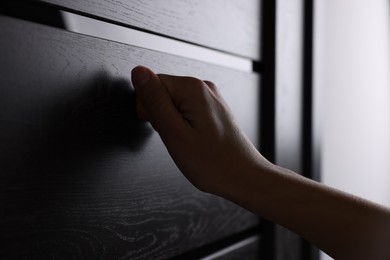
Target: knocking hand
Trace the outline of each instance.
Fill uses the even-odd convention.
[[[224,101],[217,88],[212,82],[204,81],[190,77],[182,77],[160,74],[156,75],[150,69],[139,66],[132,70],[132,81],[136,91],[138,116],[142,119],[148,120],[159,134],[176,164],[182,172],[195,186],[201,190],[221,195],[240,180],[240,174],[245,171],[243,167],[249,167],[260,164],[269,165],[268,161],[263,158],[237,125],[228,107]]]

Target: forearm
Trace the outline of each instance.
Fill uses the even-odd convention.
[[[312,181],[290,171],[276,166],[265,167],[259,164],[257,168],[252,165],[246,169],[245,173],[240,172],[240,178],[231,186],[227,185],[228,189],[221,195],[265,218],[286,227],[304,237],[336,259],[390,259],[390,250],[389,246],[390,236],[390,214],[388,209]]]
[[[178,77],[167,75],[157,75],[145,67],[136,67],[132,73],[132,80],[137,93],[137,110],[141,119],[149,120],[158,132],[175,162],[184,175],[199,189],[219,195],[235,202],[261,216],[284,226],[301,235],[330,255],[338,259],[390,259],[390,214],[388,209],[327,187],[302,177],[288,170],[275,166],[262,157],[238,127],[216,86],[210,82],[188,77]]]

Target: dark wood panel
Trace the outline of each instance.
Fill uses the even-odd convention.
[[[148,123],[138,121],[135,114],[134,94],[130,81],[130,70],[137,64],[146,65],[158,72],[194,76],[214,81],[220,88],[240,123],[254,143],[258,142],[258,123],[259,77],[254,74],[241,72],[117,43],[76,34],[53,28],[5,17],[0,17],[0,32],[2,36],[0,51],[0,201],[0,258],[57,259],[138,259],[144,258],[161,259],[176,255],[257,225],[257,217],[225,200],[196,190],[178,171],[159,138]]]
[[[93,0],[36,0],[48,3],[81,13],[98,17],[111,21],[138,28],[212,48],[244,56],[256,60],[260,60],[260,15],[261,1],[243,0],[239,1],[233,0],[215,0],[209,1],[187,0],[172,0],[168,1],[162,0],[145,1],[111,0],[107,1]]]

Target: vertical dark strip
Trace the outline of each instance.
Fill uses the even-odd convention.
[[[314,0],[304,0],[304,18],[303,27],[304,31],[303,50],[303,101],[302,112],[303,118],[302,122],[303,146],[302,152],[303,174],[306,178],[316,179],[316,176],[314,172],[313,163],[314,156],[313,155],[313,93],[313,44],[314,4]],[[302,240],[302,259],[307,260],[319,260],[319,250],[306,240]]]
[[[261,152],[267,159],[273,162],[275,161],[275,82],[276,38],[276,1],[270,1],[264,0],[262,3],[262,43],[261,56],[263,60],[262,63],[262,80],[261,106],[260,104],[261,114],[260,122],[261,130],[260,136],[261,144]],[[266,220],[262,220],[262,226],[264,238],[262,241],[261,250],[261,255],[260,259],[274,259],[275,224]]]
[[[303,143],[302,155],[303,163],[303,175],[306,177],[311,178],[313,177],[312,168],[312,144],[313,132],[312,134],[313,126],[313,122],[312,118],[313,114],[313,102],[312,98],[313,92],[312,88],[313,72],[313,4],[313,0],[304,0],[304,23],[303,60],[303,109],[302,113],[303,117],[303,125],[302,129],[303,139],[302,137]]]
[[[274,161],[275,157],[275,82],[276,38],[276,1],[263,1],[263,10],[262,17],[263,15],[262,32],[263,32],[262,39],[263,39],[262,46],[262,56],[263,60],[262,65],[262,75],[261,79],[262,83],[261,112],[261,153],[269,160]]]

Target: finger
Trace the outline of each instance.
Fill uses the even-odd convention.
[[[207,104],[206,96],[207,98],[209,90],[205,82],[199,79],[193,77],[179,76],[175,76],[163,74],[159,74],[157,75],[168,91],[177,109],[181,112],[184,117],[187,112],[197,112],[197,109]]]
[[[181,133],[182,128],[184,127],[183,123],[183,119],[173,103],[168,91],[158,78],[156,74],[146,67],[138,66],[132,70],[132,80],[136,93],[137,99],[139,99],[139,106],[141,106],[141,116],[146,116],[149,120],[156,131],[158,131],[162,138],[165,139],[174,138]]]
[[[141,102],[139,98],[137,98],[136,101],[136,107],[138,118],[143,121],[148,121],[150,120],[150,116],[149,116],[147,111]]]

